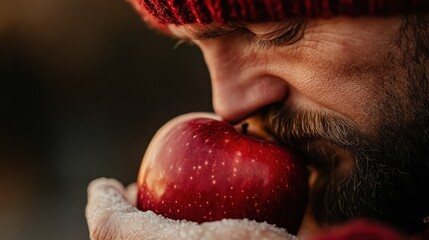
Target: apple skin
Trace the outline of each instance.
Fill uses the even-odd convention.
[[[141,210],[149,210],[169,218],[179,220],[183,219],[200,223],[219,220],[226,218],[233,219],[250,219],[259,222],[267,222],[285,228],[291,233],[296,233],[305,210],[308,191],[308,180],[306,168],[291,150],[286,149],[274,143],[244,135],[227,123],[218,119],[212,114],[194,113],[180,116],[170,121],[159,130],[148,147],[142,162],[138,177],[138,186],[137,207]]]

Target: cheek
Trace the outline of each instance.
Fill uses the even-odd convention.
[[[376,67],[371,67],[372,63],[367,58],[345,49],[343,46],[336,45],[334,50],[332,46],[322,48],[324,51],[317,50],[313,48],[301,48],[292,55],[282,56],[290,60],[282,63],[291,66],[284,72],[285,78],[292,87],[290,101],[293,106],[305,105],[310,108],[320,108],[332,111],[352,121],[361,129],[368,129],[369,125],[375,123],[376,119],[372,117],[377,100],[376,93],[376,83],[380,73],[375,72]]]

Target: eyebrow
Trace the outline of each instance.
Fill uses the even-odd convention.
[[[236,28],[228,27],[229,28],[221,27],[216,27],[211,29],[207,29],[201,30],[196,32],[195,36],[196,40],[211,39],[221,37],[226,35],[237,30],[239,28],[235,27]]]
[[[233,32],[240,28],[241,27],[237,24],[231,25],[233,24],[227,24],[229,25],[215,26],[202,26],[185,28],[188,32],[184,34],[182,31],[177,32],[179,33],[170,32],[172,36],[182,39],[187,39],[198,40],[211,39],[221,37]]]

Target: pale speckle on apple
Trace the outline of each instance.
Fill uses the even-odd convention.
[[[295,181],[301,181],[303,174],[294,172],[301,170],[301,165],[290,163],[288,159],[294,156],[276,145],[245,136],[226,123],[203,118],[183,121],[177,126],[171,125],[170,129],[166,130],[167,134],[159,134],[157,142],[148,154],[144,171],[146,175],[145,181],[138,181],[140,186],[146,183],[146,189],[139,193],[140,205],[157,213],[175,219],[184,219],[200,222],[219,220],[219,218],[252,218],[258,221],[274,221],[267,216],[267,209],[273,213],[275,218],[279,214],[291,216],[289,209],[286,214],[282,207],[289,204],[298,209],[300,205],[293,202],[284,203],[284,200],[289,201],[289,196],[298,196],[307,193],[303,191],[296,193],[287,189],[297,188]],[[153,187],[147,181],[161,176],[168,176],[168,182],[164,182],[165,192],[161,198],[157,198]],[[279,207],[280,211],[274,210],[271,206]],[[280,224],[284,224],[284,217],[281,217]],[[196,218],[188,219],[191,215]],[[284,198],[284,193],[289,194]],[[243,209],[243,203],[247,208]],[[287,174],[285,178],[280,177]]]

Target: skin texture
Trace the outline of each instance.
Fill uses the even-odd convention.
[[[279,141],[303,149],[303,154],[309,157],[310,179],[310,199],[305,217],[298,236],[305,237],[318,233],[320,229],[359,216],[385,221],[396,226],[423,219],[429,213],[419,208],[419,203],[408,202],[401,196],[408,196],[412,199],[425,199],[423,195],[417,195],[424,188],[418,182],[427,182],[427,150],[429,113],[426,97],[429,93],[427,85],[428,66],[427,59],[415,52],[413,36],[404,36],[402,16],[384,18],[364,17],[355,18],[339,17],[328,19],[298,19],[279,23],[245,24],[240,23],[229,26],[210,25],[203,28],[199,26],[169,26],[168,34],[183,40],[189,40],[201,49],[210,72],[213,91],[213,104],[216,113],[225,120],[233,123],[256,118],[262,127]],[[95,210],[104,218],[114,219],[115,215],[88,201],[87,214],[89,227],[92,239],[110,239],[99,237],[100,228],[108,228],[113,236],[123,236],[120,223],[101,223],[91,219]],[[408,216],[398,220],[400,214],[391,214],[404,206],[415,206],[424,215]],[[99,192],[90,187],[88,194],[90,199]],[[142,232],[140,223],[131,226],[137,232]],[[209,235],[214,238],[229,236],[227,231],[219,235]],[[407,227],[401,231],[407,232],[411,228]]]
[[[365,18],[360,19],[342,18],[336,18],[328,20],[318,20],[308,21],[302,37],[294,43],[277,46],[266,46],[255,43],[257,38],[263,39],[268,38],[276,31],[280,31],[277,35],[282,33],[281,29],[285,27],[285,23],[252,24],[248,28],[248,32],[236,31],[220,37],[192,41],[201,48],[210,71],[213,90],[213,103],[216,113],[228,121],[237,121],[244,118],[263,107],[282,100],[290,107],[298,107],[312,110],[317,109],[333,112],[348,120],[360,128],[370,131],[370,125],[379,120],[370,115],[368,106],[376,106],[374,97],[378,80],[381,75],[378,68],[393,46],[393,40],[400,26],[400,20],[396,18],[379,19]],[[197,28],[170,26],[173,35],[183,38],[195,39],[199,31],[204,31]],[[257,34],[261,36],[252,36]]]
[[[303,222],[301,235],[318,231],[319,228],[343,222],[356,217],[365,217],[386,221],[408,233],[423,217],[409,210],[401,212],[396,209],[413,204],[422,204],[405,199],[427,199],[424,188],[420,183],[424,174],[428,171],[427,160],[428,153],[426,132],[428,128],[428,102],[420,96],[428,96],[427,79],[427,63],[418,65],[418,56],[412,56],[403,45],[403,18],[397,16],[385,18],[355,18],[341,17],[330,19],[304,20],[293,20],[281,23],[241,24],[226,27],[212,26],[201,28],[193,26],[169,26],[171,34],[180,38],[191,39],[202,51],[210,71],[213,89],[213,102],[216,113],[228,121],[235,122],[254,114],[264,115],[268,124],[264,127],[285,144],[294,144],[302,148],[309,159],[311,192],[307,218]],[[277,43],[283,33],[292,33],[288,41]],[[278,105],[267,112],[261,110],[271,105]]]

